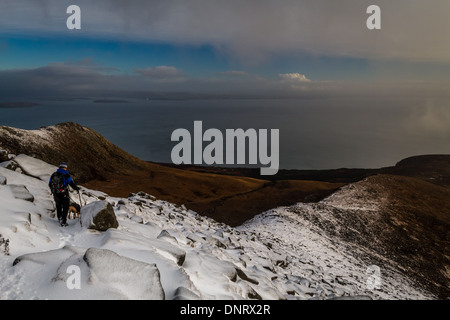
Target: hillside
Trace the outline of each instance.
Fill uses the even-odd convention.
[[[431,291],[441,298],[446,299],[450,298],[450,275],[449,271],[450,259],[448,253],[450,234],[450,189],[435,185],[416,178],[404,177],[392,175],[377,175],[347,186],[317,204],[300,204],[287,209],[297,214],[340,244],[349,248],[366,260],[381,266],[394,266],[409,274],[421,286]]]
[[[116,206],[116,213],[133,212],[148,222],[154,218],[155,205],[166,214],[162,221],[170,221],[178,209],[197,214],[195,220],[208,221],[208,226],[214,224],[213,233],[223,229],[247,232],[246,244],[256,241],[265,244],[253,252],[259,256],[263,247],[279,252],[285,252],[286,256],[274,264],[284,266],[306,255],[309,262],[323,269],[314,268],[315,280],[325,279],[324,269],[338,265],[338,275],[351,264],[358,272],[348,273],[347,283],[355,283],[354,276],[358,274],[359,290],[366,267],[374,264],[382,268],[384,290],[381,297],[417,297],[416,293],[411,294],[395,278],[402,279],[418,290],[424,290],[433,297],[449,299],[449,273],[450,189],[449,185],[450,155],[428,155],[411,157],[398,162],[395,166],[377,169],[347,169],[316,171],[282,171],[278,180],[264,180],[249,176],[249,169],[230,169],[195,167],[181,169],[142,161],[126,153],[92,130],[73,123],[67,123],[35,130],[22,130],[0,126],[0,150],[7,150],[0,153],[3,169],[2,174],[10,184],[12,178],[21,181],[30,175],[41,180],[41,190],[35,188],[33,195],[38,208],[22,209],[28,212],[36,210],[41,217],[50,209],[51,200],[44,183],[48,177],[48,165],[41,165],[39,170],[19,164],[24,155],[15,158],[11,154],[28,154],[54,165],[62,160],[69,162],[72,173],[85,189],[85,196],[93,202],[92,194],[101,193],[103,198],[115,203],[121,198],[134,203],[131,207]],[[11,197],[11,192],[24,193],[13,186],[12,190],[3,192],[3,198]],[[319,181],[292,179],[319,176]],[[330,285],[340,283],[336,277],[326,282]],[[10,177],[15,172],[7,168],[27,174]],[[157,199],[171,208],[166,210],[163,204],[150,199]],[[3,199],[4,206],[10,207],[10,201]],[[308,274],[304,269],[295,269],[304,275]],[[268,270],[274,270],[273,265],[267,265]],[[144,202],[151,210],[141,207]],[[12,228],[4,225],[6,232]],[[42,236],[51,239],[51,235]]]
[[[393,167],[385,168],[381,172],[385,173],[418,178],[437,185],[446,186],[450,186],[450,155],[421,155],[407,158],[400,161]]]
[[[73,123],[65,123],[54,126],[45,127],[35,130],[25,130],[0,126],[0,148],[11,154],[25,154],[32,155],[50,164],[57,165],[62,161],[69,162],[70,171],[78,182],[82,183],[87,187],[105,192],[112,196],[126,197],[132,192],[144,191],[161,199],[182,205],[233,225],[237,225],[256,214],[280,205],[289,205],[308,198],[318,200],[329,194],[344,184],[340,183],[315,183],[295,181],[281,183],[247,177],[190,171],[146,162],[127,153],[110,142],[92,129]],[[238,209],[224,204],[242,201],[243,197],[249,199],[244,208]],[[266,197],[270,193],[277,197]]]
[[[394,264],[382,263],[381,285],[374,287],[369,286],[372,276],[366,272],[371,263],[364,258],[377,253],[366,249],[363,255],[355,254],[355,248],[346,246],[339,237],[333,237],[301,217],[299,206],[278,208],[256,216],[240,227],[234,228],[200,215],[181,206],[161,200],[142,192],[123,198],[112,197],[102,192],[82,187],[83,208],[107,200],[120,226],[102,231],[89,229],[77,219],[69,220],[69,227],[61,228],[55,218],[55,211],[46,180],[56,167],[25,155],[19,155],[13,159],[23,173],[0,166],[0,270],[2,277],[0,284],[0,300],[34,299],[83,300],[162,299],[173,300],[254,300],[397,299],[435,299],[436,295],[416,283],[414,278]],[[316,204],[322,207],[341,206],[341,210],[351,210],[357,203],[351,188],[336,192],[338,199],[330,197]],[[72,270],[79,269],[77,286]],[[304,209],[313,208],[305,204]],[[165,313],[177,312],[171,309]],[[356,183],[354,188],[361,189]]]

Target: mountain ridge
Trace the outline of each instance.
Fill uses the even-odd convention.
[[[91,129],[71,123],[67,123],[37,130],[24,130],[0,126],[0,149],[7,149],[2,154],[8,164],[7,152],[27,153],[37,158],[52,159],[49,163],[57,165],[63,155],[73,168],[74,175],[93,179],[81,184],[90,189],[102,191],[113,197],[128,197],[131,192],[143,191],[159,199],[182,205],[204,216],[233,227],[242,226],[264,212],[277,212],[282,209],[282,216],[295,214],[301,225],[306,225],[331,239],[334,245],[349,249],[356,248],[363,261],[377,261],[406,273],[418,284],[442,299],[450,299],[448,287],[450,276],[448,268],[450,264],[448,252],[450,233],[450,191],[449,182],[450,155],[427,155],[410,157],[400,161],[394,166],[366,171],[346,169],[331,170],[330,182],[324,181],[282,179],[274,181],[259,179],[249,176],[248,169],[187,168],[181,169],[146,162],[129,155],[112,144]],[[323,171],[311,172],[296,171],[288,177],[320,176],[326,178]],[[57,152],[53,153],[55,141],[67,143],[56,144]],[[232,170],[233,176],[225,173]]]
[[[386,258],[372,259],[378,253],[365,250],[363,246],[349,246],[338,237],[325,233],[320,224],[308,223],[307,211],[313,210],[312,215],[318,214],[326,219],[339,207],[342,212],[351,212],[355,206],[365,206],[363,199],[356,199],[353,189],[343,188],[335,194],[315,204],[300,204],[290,207],[282,207],[260,214],[238,227],[231,227],[175,204],[164,201],[142,192],[123,198],[112,197],[102,192],[80,186],[84,208],[89,210],[101,203],[111,207],[120,226],[105,231],[93,230],[76,220],[68,220],[69,226],[62,228],[55,218],[55,209],[47,184],[48,177],[56,168],[35,158],[20,154],[9,161],[19,164],[16,169],[8,168],[8,163],[0,165],[0,269],[2,273],[0,299],[96,299],[102,299],[235,300],[317,300],[340,299],[348,300],[371,299],[437,299],[436,293],[416,284],[416,279]],[[70,270],[79,269],[78,289],[74,290],[73,275]],[[374,268],[373,262],[378,262],[382,274],[374,275],[367,273]],[[356,182],[352,185],[361,197],[368,192]],[[358,213],[377,208],[378,204],[373,198],[372,204]]]

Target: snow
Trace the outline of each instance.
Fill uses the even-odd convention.
[[[165,296],[164,291],[160,282],[159,271],[156,264],[150,264],[120,256],[111,250],[91,248],[85,252],[84,258],[91,271],[91,277],[90,281],[94,283],[97,281],[117,292],[117,295],[121,294],[123,298],[137,300],[163,300]]]
[[[25,174],[35,177],[47,182],[49,181],[52,174],[57,170],[57,166],[50,165],[43,161],[22,154],[15,157],[14,161],[21,167]]]
[[[29,191],[25,185],[10,185],[6,186],[9,187],[15,199],[20,199],[27,201],[32,202],[34,201],[34,197]]]
[[[299,210],[306,212],[318,209],[310,204],[298,204],[293,207],[275,208],[259,215],[236,229],[197,214],[185,208],[142,193],[134,194],[127,199],[111,197],[101,192],[81,187],[83,215],[99,204],[99,198],[104,199],[112,205],[120,227],[102,232],[82,227],[78,219],[68,220],[69,227],[61,227],[55,217],[53,201],[46,179],[54,168],[39,160],[19,154],[17,163],[21,166],[23,173],[0,167],[0,176],[5,178],[6,185],[0,184],[0,238],[9,239],[9,251],[0,245],[0,299],[181,299],[228,300],[257,299],[276,300],[280,299],[295,300],[340,298],[347,299],[365,298],[376,299],[433,299],[431,295],[414,288],[400,272],[384,272],[381,289],[367,289],[367,266],[336,243],[322,234],[298,214]],[[325,200],[321,205],[352,206],[344,200],[345,189]],[[23,186],[33,197],[33,201],[25,201],[16,195],[12,186]],[[69,288],[78,278],[80,288]]]

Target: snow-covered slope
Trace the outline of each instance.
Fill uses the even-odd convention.
[[[82,205],[105,199],[112,204],[119,224],[118,228],[102,232],[91,230],[81,226],[78,219],[68,221],[69,227],[60,227],[55,218],[54,206],[47,184],[48,176],[54,168],[39,160],[20,154],[16,162],[17,171],[6,169],[7,163],[0,165],[0,270],[2,275],[0,283],[0,299],[252,299],[326,299],[340,297],[368,297],[374,299],[425,299],[434,297],[412,287],[407,278],[395,270],[383,270],[378,279],[371,272],[370,263],[361,261],[345,248],[329,238],[290,208],[279,208],[263,213],[239,227],[233,228],[199,215],[194,212],[144,193],[133,194],[127,199],[114,198],[98,191],[82,188]],[[306,211],[315,209],[307,204],[298,204]],[[79,202],[78,195],[73,194],[73,201]]]

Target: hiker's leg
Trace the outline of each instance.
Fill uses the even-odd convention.
[[[55,200],[55,204],[57,213],[57,217],[60,222],[63,212],[63,210],[61,200],[55,197],[54,200]]]
[[[68,198],[64,198],[66,199],[63,199],[61,204],[62,210],[61,219],[63,223],[66,223],[68,212],[70,204],[70,199]]]

